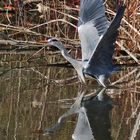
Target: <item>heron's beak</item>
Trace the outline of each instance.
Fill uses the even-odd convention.
[[[41,43],[49,43],[49,39],[52,39],[52,37],[45,37],[44,39],[39,41]]]
[[[47,44],[52,37],[46,37],[45,40]]]

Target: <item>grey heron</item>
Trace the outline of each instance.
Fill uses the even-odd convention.
[[[49,44],[56,47],[60,50],[62,55],[66,60],[70,62],[77,72],[81,80],[85,83],[85,78],[86,76],[94,78],[103,86],[106,87],[105,82],[106,79],[113,73],[119,70],[118,69],[114,64],[113,66],[112,58],[115,46],[115,42],[118,34],[118,28],[120,27],[120,23],[125,11],[125,5],[121,4],[119,7],[116,15],[110,24],[109,23],[105,14],[105,8],[103,2],[103,0],[80,0],[80,11],[78,25],[78,29],[80,41],[81,41],[82,59],[81,61],[74,59],[69,55],[67,50],[64,47],[60,41],[59,41],[55,38],[50,38],[47,40]]]

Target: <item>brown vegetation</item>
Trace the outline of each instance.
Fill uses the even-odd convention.
[[[45,1],[39,0],[30,0],[18,1],[14,0],[9,5],[3,1],[0,2],[1,11],[0,36],[1,51],[7,50],[10,44],[10,51],[14,52],[15,50],[21,51],[25,51],[23,48],[31,50],[34,48],[39,50],[48,44],[44,43],[47,36],[54,36],[60,39],[65,45],[65,47],[69,48],[70,50],[74,50],[75,57],[80,57],[79,51],[76,51],[80,46],[77,30],[77,25],[79,6],[79,0],[49,0]],[[124,18],[123,18],[120,30],[120,35],[117,42],[116,55],[120,58],[116,58],[119,63],[126,63],[123,58],[123,56],[128,60],[132,60],[137,63],[139,63],[140,39],[140,7],[139,9],[140,4],[139,0],[131,0],[133,1],[123,0],[127,7],[126,9]],[[105,1],[106,11],[110,21],[114,15],[116,10],[119,3],[109,0]],[[37,52],[40,53],[41,51]]]

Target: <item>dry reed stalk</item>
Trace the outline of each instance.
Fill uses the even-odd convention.
[[[135,122],[131,135],[129,140],[135,140],[135,138],[137,135],[137,133],[140,129],[140,111]]]

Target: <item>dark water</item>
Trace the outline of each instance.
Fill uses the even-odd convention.
[[[42,135],[44,129],[49,128],[56,124],[59,117],[64,113],[68,111],[70,106],[75,102],[77,95],[83,91],[85,96],[90,97],[85,101],[80,104],[87,109],[87,115],[90,125],[94,131],[93,134],[96,139],[109,140],[140,140],[140,81],[139,79],[140,75],[139,67],[131,67],[123,68],[123,70],[112,76],[109,80],[111,87],[105,90],[103,99],[101,101],[95,100],[96,95],[101,88],[95,80],[87,80],[87,85],[81,85],[76,77],[76,73],[72,68],[58,67],[51,67],[46,65],[59,62],[61,57],[57,56],[50,56],[44,58],[40,56],[29,63],[26,61],[29,55],[17,55],[12,54],[7,55],[1,54],[0,57],[0,113],[0,140],[71,140],[73,134],[77,123],[78,114],[74,114],[66,118],[62,127],[52,135]]]

